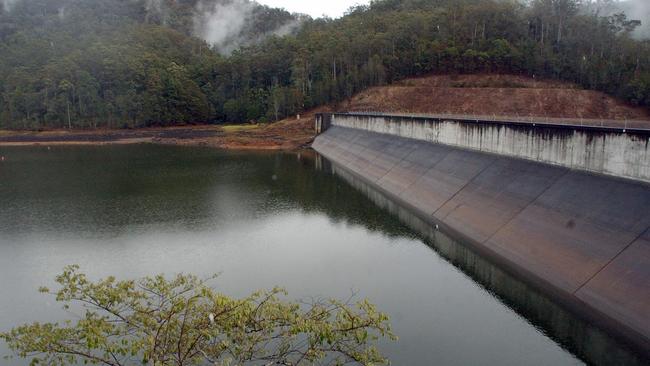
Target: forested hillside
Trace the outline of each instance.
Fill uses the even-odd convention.
[[[631,35],[641,23],[621,13],[603,10],[609,1],[547,0],[382,0],[354,8],[342,19],[314,19],[242,0],[4,0],[0,9],[0,128],[112,127],[277,120],[323,104],[340,101],[363,89],[409,77],[428,74],[499,72],[565,80],[626,99],[633,104],[650,106],[650,41]]]

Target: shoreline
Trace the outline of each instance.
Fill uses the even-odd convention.
[[[293,150],[302,148],[310,145],[315,136],[313,132],[313,123],[309,118],[302,121],[283,121],[266,125],[210,125],[159,127],[132,129],[65,130],[63,129],[39,131],[0,130],[0,147],[41,146],[93,146],[141,144],[145,143],[182,146],[204,146],[232,150]]]

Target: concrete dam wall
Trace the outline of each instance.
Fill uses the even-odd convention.
[[[545,154],[560,144],[550,128],[534,141],[523,143],[515,141],[517,137],[533,139],[523,126],[486,126],[493,134],[456,122],[455,133],[444,133],[450,126],[436,126],[437,121],[358,115],[319,116],[321,132],[312,147],[337,166],[350,172],[406,207],[431,225],[436,225],[461,239],[514,274],[542,290],[600,326],[622,337],[650,357],[650,186],[642,176],[647,173],[649,157],[638,145],[620,157],[603,153],[609,150],[610,131],[582,129],[559,133],[573,136],[585,144],[564,142],[570,154]],[[636,175],[634,180],[593,173],[597,168],[618,166],[617,175],[624,176]],[[631,144],[648,139],[640,130],[633,136],[618,136]],[[601,151],[577,152],[578,145],[590,150],[597,139],[601,142]],[[590,166],[582,171],[573,166],[575,157],[589,157],[579,161]],[[598,162],[595,155],[621,164]],[[627,161],[627,156],[637,156],[639,161]],[[540,152],[534,162],[530,154],[535,151]],[[544,161],[551,158],[559,160],[551,164]],[[498,141],[512,146],[500,148]],[[498,154],[488,149],[501,149]],[[483,144],[481,136],[489,140]],[[511,128],[519,131],[504,131]]]
[[[511,123],[500,123],[492,121],[443,119],[403,116],[389,116],[366,114],[332,114],[328,125],[360,129],[485,152],[531,160],[566,167],[650,182],[650,131],[643,130],[545,124]]]

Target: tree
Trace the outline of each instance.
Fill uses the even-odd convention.
[[[67,119],[68,129],[72,128],[71,120],[70,101],[72,97],[72,94],[74,90],[74,85],[69,81],[64,79],[60,82],[59,87],[62,97],[65,101],[65,107]]]
[[[40,292],[54,295],[66,310],[79,308],[83,313],[76,322],[67,321],[63,326],[55,323],[23,325],[0,335],[14,353],[23,358],[31,358],[32,364],[69,365],[79,362],[115,366],[138,364],[162,366],[172,365],[176,366],[205,364],[224,365],[299,365],[323,362],[340,365],[347,364],[375,365],[387,363],[372,343],[383,337],[395,339],[387,322],[389,318],[366,300],[354,303],[331,300],[305,303],[282,300],[287,293],[279,288],[256,292],[244,299],[235,299],[219,293],[209,285],[215,276],[205,280],[182,274],[168,280],[162,275],[135,280],[119,281],[112,277],[93,282],[80,272],[78,266],[69,266],[55,279],[61,288],[54,293],[43,287]]]
[[[356,6],[340,19],[310,19],[255,4],[235,43],[243,46],[224,56],[197,36],[195,17],[200,8],[223,0],[152,1],[148,0],[22,0],[0,17],[0,125],[15,128],[108,126],[264,121],[281,119],[309,108],[338,102],[369,87],[427,73],[501,72],[564,80],[619,96],[648,107],[648,88],[640,87],[639,79],[650,72],[650,40],[638,39],[640,23],[624,2],[611,0],[508,0],[376,0],[365,6]],[[296,25],[295,32],[275,32],[281,24]]]

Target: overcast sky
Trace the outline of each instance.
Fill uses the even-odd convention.
[[[308,14],[315,18],[324,15],[324,14],[333,18],[340,17],[349,8],[357,4],[365,4],[369,3],[369,0],[256,0],[260,3],[273,7],[284,8],[289,11]]]

